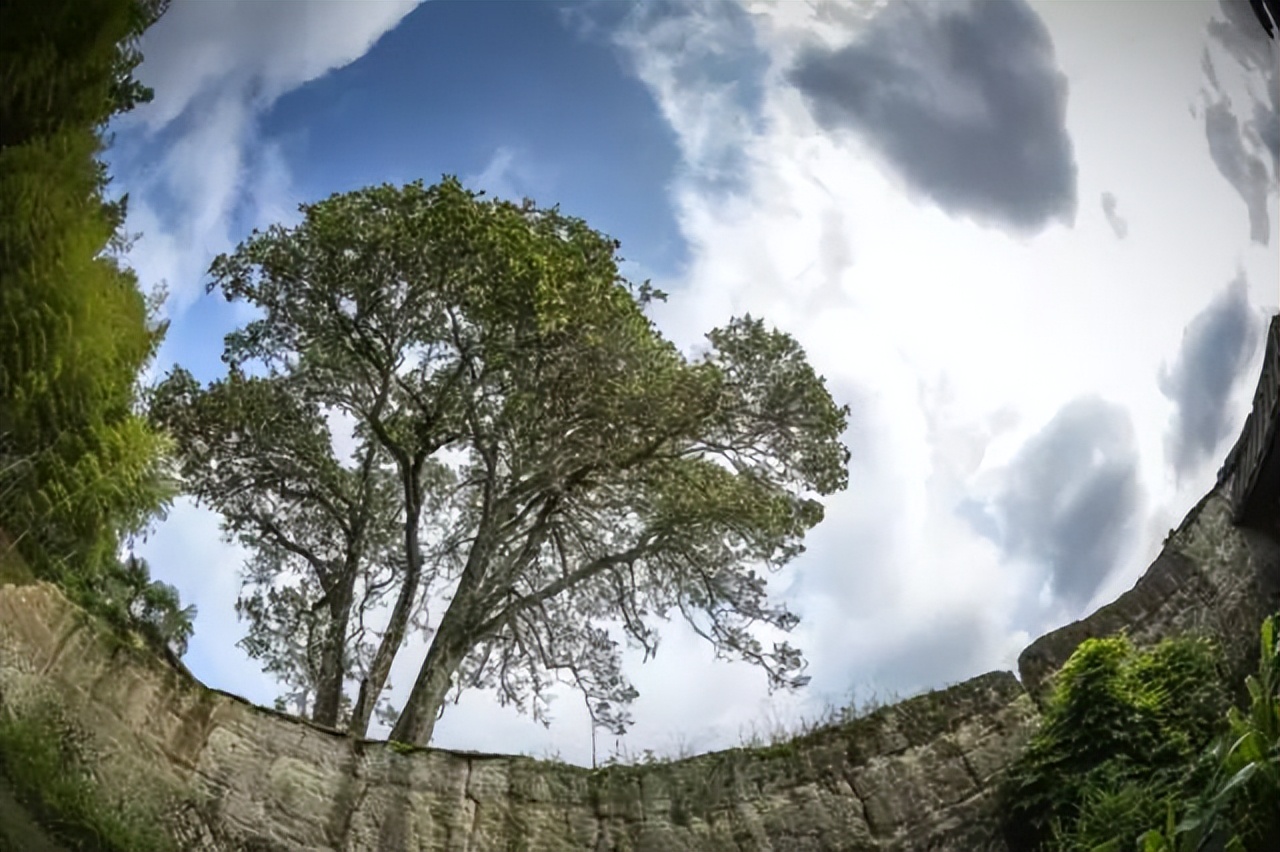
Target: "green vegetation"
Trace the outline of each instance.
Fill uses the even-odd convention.
[[[1263,852],[1280,839],[1280,673],[1274,617],[1263,624],[1259,673],[1246,681],[1251,703],[1246,711],[1229,707],[1231,690],[1221,677],[1218,651],[1204,638],[1177,638],[1139,652],[1124,636],[1083,642],[1059,674],[1042,725],[1008,775],[1001,792],[1003,828],[1011,849],[1030,852],[1199,852],[1212,849]]]
[[[421,750],[421,747],[405,743],[392,739],[387,741],[388,747],[394,752],[401,755],[407,755]]]
[[[141,60],[135,44],[166,4],[151,0],[15,0],[0,7],[0,257],[0,529],[0,549],[18,552],[37,578],[58,582],[73,599],[118,625],[139,625],[147,636],[180,650],[190,633],[193,610],[180,608],[175,590],[151,581],[145,563],[119,558],[123,539],[145,527],[174,492],[162,475],[167,441],[149,426],[138,408],[138,377],[162,340],[165,326],[156,319],[158,300],[141,294],[135,276],[117,260],[127,241],[121,231],[128,200],[106,201],[107,175],[99,156],[106,121],[151,96],[130,74]]]
[[[75,738],[60,726],[53,708],[44,705],[22,718],[16,718],[8,712],[0,712],[0,769],[11,782],[11,791],[19,804],[37,817],[42,828],[71,850],[90,852],[164,852],[172,849],[172,842],[159,827],[156,809],[143,804],[136,796],[108,798],[91,776],[89,764]]]
[[[1206,849],[1224,849],[1228,852],[1260,852],[1280,848],[1280,639],[1277,615],[1266,619],[1260,632],[1260,657],[1258,673],[1245,679],[1249,701],[1247,709],[1230,708],[1225,732],[1217,738],[1201,759],[1209,767],[1207,781],[1195,795],[1180,802],[1168,802],[1163,829],[1151,829],[1141,838],[1142,852],[1199,852]]]

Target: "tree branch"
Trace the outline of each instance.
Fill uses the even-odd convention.
[[[510,618],[555,596],[561,592],[595,576],[613,566],[633,562],[654,552],[664,537],[652,532],[644,541],[622,552],[594,559],[568,574],[562,576],[535,593],[519,597],[500,612],[483,623],[475,632],[475,636],[488,636],[493,630],[501,628]]]
[[[332,590],[333,580],[329,568],[325,562],[318,557],[309,549],[298,544],[288,537],[275,522],[264,516],[254,516],[249,519],[269,535],[275,543],[283,549],[302,558],[311,565],[327,596]]]

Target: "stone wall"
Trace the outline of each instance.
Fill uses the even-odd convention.
[[[859,720],[766,749],[735,749],[672,762],[591,770],[527,758],[423,749],[405,753],[380,742],[360,741],[204,687],[170,662],[119,645],[100,627],[88,621],[50,585],[0,585],[0,701],[9,712],[31,712],[42,701],[55,701],[83,732],[103,788],[153,798],[170,814],[182,848],[201,850],[553,850],[678,852],[682,850],[952,850],[962,852],[1002,849],[991,820],[992,781],[1020,747],[1034,723],[1035,710],[1011,673],[994,673],[901,703]]]
[[[1037,700],[1045,695],[1049,676],[1058,670],[1083,640],[1125,632],[1141,646],[1188,631],[1213,636],[1224,645],[1234,678],[1240,679],[1256,667],[1257,627],[1267,615],[1280,610],[1280,542],[1265,532],[1233,525],[1231,500],[1223,490],[1214,490],[1197,504],[1178,528],[1171,533],[1157,558],[1132,589],[1085,618],[1038,638],[1019,656],[1019,671],[1023,685]]]
[[[168,815],[180,848],[211,852],[289,850],[406,850],[651,852],[776,850],[780,852],[945,852],[1006,852],[993,824],[995,781],[1037,724],[1034,701],[1012,674],[997,672],[896,704],[869,716],[768,748],[727,750],[678,761],[592,770],[524,757],[403,748],[352,738],[202,686],[177,663],[122,643],[45,583],[0,583],[0,709],[21,716],[54,704],[85,747],[102,789],[155,804]],[[1280,603],[1280,543],[1256,531],[1232,526],[1227,496],[1215,491],[1193,509],[1135,588],[1088,618],[1040,638],[1020,659],[1023,681],[1036,696],[1082,639],[1126,630],[1141,643],[1190,629],[1217,634],[1245,655],[1263,614]]]

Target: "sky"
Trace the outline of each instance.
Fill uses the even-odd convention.
[[[204,289],[209,263],[260,226],[299,221],[298,204],[368,185],[455,176],[496,196],[554,205],[622,241],[623,272],[671,294],[652,313],[661,332],[688,352],[729,317],[751,312],[797,337],[838,402],[849,406],[850,483],[806,540],[808,549],[769,584],[802,620],[792,636],[808,657],[808,688],[770,696],[763,672],[721,659],[677,620],[665,626],[656,659],[626,658],[640,696],[626,737],[598,734],[597,752],[673,754],[730,747],[838,706],[913,694],[1014,664],[1032,638],[1084,615],[1132,586],[1185,513],[1208,491],[1252,404],[1267,320],[1280,306],[1280,53],[1244,2],[649,2],[178,2],[144,38],[139,75],[156,99],[115,121],[108,157],[117,190],[129,192],[130,261],[144,286],[165,285],[170,330],[150,377],[181,363],[204,382],[221,376],[222,338],[251,315]],[[234,612],[244,551],[221,539],[218,515],[181,499],[136,551],[199,612],[186,663],[203,682],[269,706],[279,689],[236,644],[246,631]],[[591,762],[592,728],[580,696],[560,694],[546,728],[477,690],[446,710],[433,745]],[[426,650],[420,637],[403,650],[391,678],[398,707]]]

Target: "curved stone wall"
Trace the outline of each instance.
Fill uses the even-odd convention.
[[[366,852],[400,850],[651,852],[776,850],[780,852],[1003,851],[992,813],[994,783],[1037,723],[1034,701],[1011,673],[995,672],[893,705],[867,717],[769,748],[727,750],[678,761],[592,770],[524,757],[396,747],[352,738],[205,687],[171,660],[124,645],[45,583],[0,585],[0,708],[17,716],[53,705],[86,748],[102,789],[156,802],[170,820],[181,848],[211,852],[291,850]],[[1125,629],[1141,643],[1186,630],[1212,631],[1245,656],[1263,614],[1280,604],[1280,543],[1264,534],[1231,525],[1228,497],[1215,491],[1193,509],[1135,588],[1088,618],[1040,638],[1021,657],[1022,678],[1033,694],[1042,694],[1047,679],[1083,639]]]
[[[206,688],[166,660],[117,646],[105,630],[89,622],[49,584],[0,586],[0,700],[11,713],[33,712],[41,700],[57,702],[75,727],[84,731],[103,787],[159,798],[185,848],[203,850],[554,850],[679,852],[683,850],[957,850],[1001,850],[991,820],[992,781],[1021,745],[1035,720],[1034,708],[1011,673],[993,673],[900,703],[859,720],[766,749],[717,752],[679,761],[591,770],[528,758],[422,749],[406,753],[379,742],[358,740]]]

